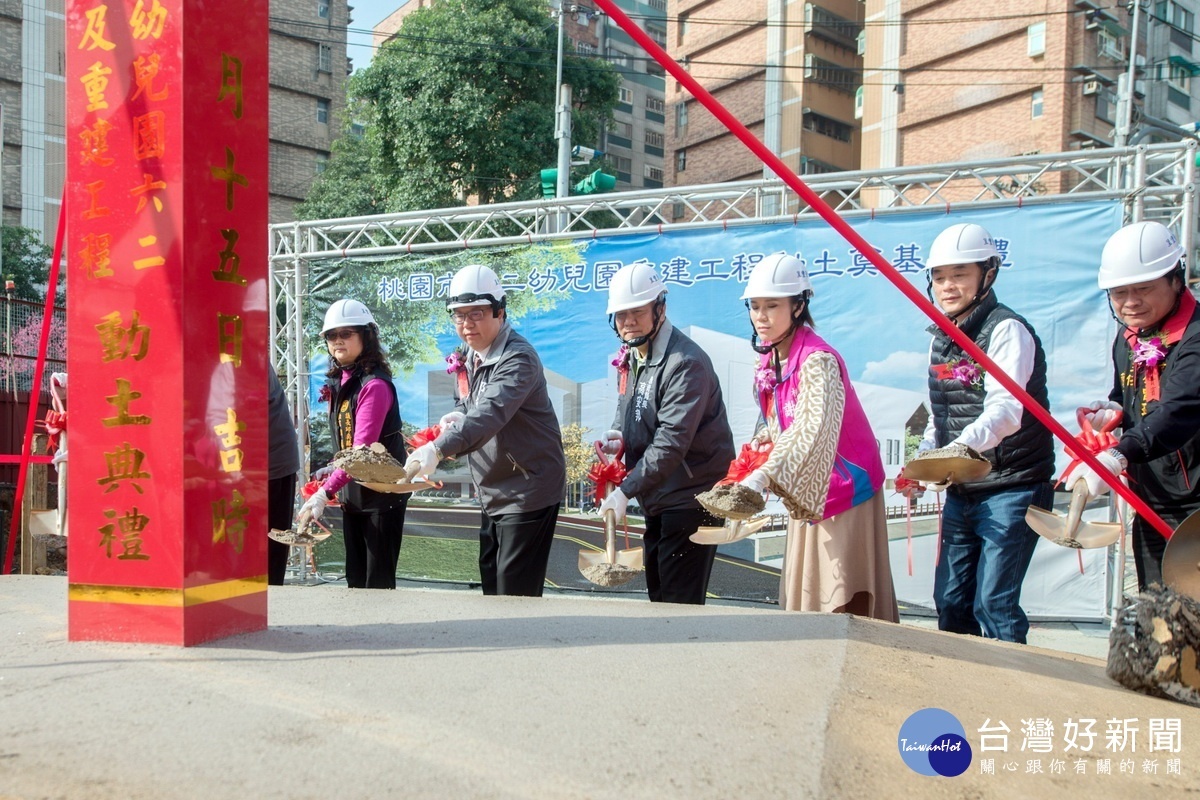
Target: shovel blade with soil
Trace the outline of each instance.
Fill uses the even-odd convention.
[[[1035,506],[1030,506],[1026,514],[1026,522],[1037,534],[1057,545],[1075,549],[1092,549],[1106,547],[1118,541],[1123,529],[1121,523],[1089,521],[1081,520],[1089,496],[1086,484],[1081,478],[1073,486],[1068,511],[1065,515],[1052,509],[1048,510]]]
[[[578,567],[584,578],[597,585],[607,587],[619,586],[629,582],[644,570],[644,548],[616,549],[616,514],[610,510],[604,514],[605,540],[605,551],[580,550],[578,558]]]
[[[727,519],[723,526],[704,526],[699,528],[689,537],[692,542],[704,545],[720,545],[739,541],[759,531],[768,523],[770,518],[765,516],[761,516],[750,520]]]

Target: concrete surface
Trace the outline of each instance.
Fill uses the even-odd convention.
[[[1200,710],[1131,693],[1109,682],[1098,659],[835,615],[795,614],[762,608],[661,606],[641,601],[567,597],[491,598],[460,591],[412,590],[386,592],[295,586],[271,588],[271,629],[190,649],[65,641],[65,578],[8,576],[0,579],[0,797],[7,798],[567,798],[710,798],[1039,797],[1086,794],[1090,798],[1196,796]],[[974,748],[985,720],[1003,720],[1013,732],[1007,754],[978,752],[968,771],[956,778],[923,777],[907,768],[897,753],[897,735],[907,716],[930,705],[946,709],[960,719]],[[1065,721],[1097,718],[1098,739],[1080,775],[1059,734]],[[1049,718],[1057,728],[1052,753],[1020,752],[1022,719]],[[1104,752],[1107,719],[1138,720],[1136,753]],[[1179,752],[1148,753],[1147,732],[1153,718],[1180,721]],[[1096,774],[1097,757],[1112,758],[1112,775]],[[981,774],[982,758],[997,758],[996,775]],[[1066,774],[1051,774],[1050,759],[1066,759]],[[1042,760],[1042,774],[1022,772],[1033,757]],[[1137,759],[1130,775],[1118,772],[1121,758]],[[1169,757],[1181,762],[1181,774],[1167,774]],[[1003,772],[1004,761],[1019,762],[1022,771]],[[1158,761],[1154,775],[1142,771],[1150,758]]]

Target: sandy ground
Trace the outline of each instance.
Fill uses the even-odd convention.
[[[377,797],[622,798],[1118,797],[1199,795],[1200,710],[1127,692],[1107,680],[1101,660],[836,615],[796,614],[761,608],[664,606],[629,600],[565,597],[492,599],[461,591],[374,592],[295,586],[271,588],[271,628],[190,649],[65,641],[65,579],[15,576],[0,580],[0,798],[373,798]],[[922,777],[905,765],[896,749],[900,727],[911,713],[931,705],[958,717],[977,751],[984,722],[1002,720],[1010,729],[1008,753],[978,753],[963,776]],[[1099,735],[1080,775],[1061,735],[1067,719],[1094,718]],[[1023,719],[1048,718],[1055,727],[1051,752],[1021,752]],[[1139,730],[1133,751],[1107,753],[1104,729],[1109,719],[1131,720]],[[1152,720],[1179,721],[1178,752],[1149,752]],[[1111,759],[1112,775],[1097,774],[1098,757]],[[994,757],[996,775],[980,774],[985,757]],[[1042,773],[1025,774],[1032,759],[1041,759]],[[1065,774],[1052,774],[1053,759],[1064,760]],[[1132,760],[1131,774],[1120,773],[1121,758]],[[1175,758],[1182,774],[1167,774]]]

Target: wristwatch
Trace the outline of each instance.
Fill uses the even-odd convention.
[[[1124,454],[1116,447],[1111,447],[1105,452],[1117,461],[1122,471],[1126,469],[1128,465],[1128,460]]]

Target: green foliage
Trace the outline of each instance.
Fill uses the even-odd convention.
[[[16,283],[14,296],[25,299],[41,299],[45,296],[49,274],[49,261],[52,255],[52,248],[42,242],[35,230],[19,226],[3,226],[0,230],[0,256],[2,260],[0,271],[6,279],[11,279]],[[65,281],[60,273],[57,296],[60,301],[65,300]]]
[[[386,192],[372,169],[372,155],[368,144],[362,137],[348,132],[333,143],[333,154],[325,170],[314,183],[307,197],[296,211],[299,219],[325,219],[380,214],[385,212],[384,200]]]
[[[304,218],[354,215],[367,205],[381,213],[464,205],[472,197],[482,204],[538,197],[537,171],[555,163],[556,145],[554,134],[556,27],[545,0],[441,0],[406,17],[397,39],[382,48],[368,67],[352,76],[349,86],[350,100],[366,130],[361,143],[340,145],[313,191],[317,198],[303,207]],[[614,68],[602,61],[569,55],[564,58],[564,81],[573,85],[573,140],[584,143],[597,141],[600,128],[610,123],[620,80]]]

